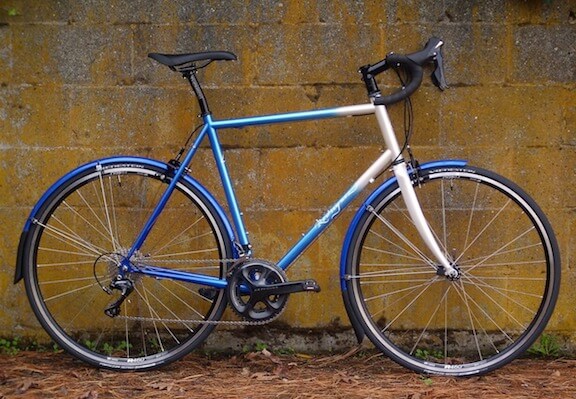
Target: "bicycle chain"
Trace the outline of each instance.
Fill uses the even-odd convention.
[[[137,321],[157,322],[174,323],[192,323],[220,325],[250,325],[255,326],[264,325],[269,323],[275,320],[283,313],[284,309],[274,317],[268,320],[262,321],[258,321],[240,320],[236,321],[228,320],[210,320],[192,319],[188,320],[178,319],[172,319],[152,318],[133,316],[123,316],[119,315],[114,318],[119,319]]]
[[[119,315],[114,318],[119,319],[137,321],[157,322],[176,323],[195,323],[221,325],[250,325],[255,326],[267,324],[277,319],[284,311],[286,307],[284,307],[279,313],[272,318],[264,321],[236,320],[213,320],[191,319],[181,320],[183,319],[167,319],[146,317],[134,316],[125,316]],[[244,258],[240,258],[236,259],[221,259],[179,260],[155,260],[155,263],[204,263],[211,264],[209,263],[218,264],[223,262],[226,263],[234,263],[245,260]]]
[[[241,260],[245,260],[243,258],[233,259],[234,258],[230,258],[228,259],[201,259],[179,260],[161,260],[155,259],[154,262],[157,263],[196,263],[194,264],[201,263],[212,263],[216,264],[224,262],[227,263],[232,263],[237,262]]]

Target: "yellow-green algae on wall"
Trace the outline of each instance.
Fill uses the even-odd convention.
[[[358,66],[379,60],[388,52],[416,51],[432,34],[444,39],[447,78],[451,88],[442,94],[427,81],[413,99],[416,117],[413,147],[420,161],[453,157],[469,159],[472,164],[493,169],[519,183],[538,201],[553,224],[562,250],[563,288],[549,331],[568,337],[576,336],[574,263],[576,255],[576,2],[555,0],[421,1],[380,0],[251,1],[201,1],[181,2],[149,0],[97,2],[10,0],[0,3],[0,336],[44,337],[28,305],[22,284],[12,285],[19,234],[30,208],[51,183],[70,169],[95,158],[116,154],[140,155],[169,160],[197,121],[198,109],[185,83],[175,74],[146,58],[148,52],[228,50],[238,54],[239,62],[212,64],[201,76],[216,117],[232,117],[360,103],[367,100],[357,72]],[[234,130],[222,133],[227,158],[257,257],[276,260],[370,163],[380,150],[379,135],[371,118],[355,118]],[[289,278],[315,278],[324,289],[318,295],[294,295],[280,321],[298,327],[348,326],[337,279],[340,248],[354,206],[289,270]],[[193,168],[195,176],[222,197],[208,149],[201,149]],[[390,109],[395,122],[402,123],[402,109]],[[394,85],[394,80],[386,77],[383,84]]]

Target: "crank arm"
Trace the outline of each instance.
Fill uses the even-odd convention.
[[[300,292],[320,292],[321,288],[320,287],[315,280],[309,279],[310,280],[295,281],[263,286],[257,287],[253,287],[253,293],[263,294],[268,295],[281,295]]]

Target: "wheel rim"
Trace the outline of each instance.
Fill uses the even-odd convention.
[[[366,325],[365,329],[375,344],[405,366],[422,371],[446,374],[467,374],[494,368],[514,358],[536,338],[551,314],[557,292],[549,288],[558,281],[552,257],[553,239],[549,237],[539,214],[524,198],[494,179],[474,172],[428,174],[417,192],[421,205],[434,233],[447,256],[461,270],[461,277],[453,281],[436,274],[433,258],[426,251],[418,252],[415,248],[424,248],[409,220],[398,189],[388,191],[365,222],[357,242],[357,258],[352,260],[351,284],[354,302]]]
[[[119,293],[110,296],[103,290],[117,273],[116,262],[124,256],[168,182],[163,172],[125,165],[90,173],[74,182],[53,199],[35,226],[30,263],[29,296],[39,319],[53,338],[68,351],[86,361],[106,367],[148,367],[177,359],[201,342],[214,326],[198,322],[219,318],[225,306],[223,291],[216,291],[210,295],[201,294],[198,286],[175,281],[151,279],[136,273],[127,276],[134,284],[134,291],[121,306],[120,316],[114,319],[104,315],[103,310]],[[147,264],[193,271],[219,277],[223,275],[223,263],[217,260],[228,257],[225,241],[213,216],[192,188],[180,183],[143,246],[130,260],[134,265]]]

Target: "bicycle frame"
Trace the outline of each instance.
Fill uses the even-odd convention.
[[[182,162],[176,170],[171,182],[139,235],[132,246],[122,265],[122,272],[136,272],[159,278],[167,278],[210,286],[223,289],[227,285],[225,280],[204,275],[149,266],[145,267],[139,266],[137,270],[131,267],[129,260],[134,253],[140,249],[158,217],[168,201],[179,180],[189,166],[201,143],[207,136],[211,146],[237,236],[237,240],[243,251],[240,256],[250,256],[251,248],[229,174],[227,169],[218,135],[219,129],[241,128],[250,126],[343,117],[375,114],[387,148],[373,163],[349,188],[314,224],[302,237],[276,264],[285,270],[321,235],[332,222],[363,190],[370,183],[388,167],[392,165],[393,172],[397,179],[410,216],[422,238],[438,262],[443,268],[443,274],[449,275],[456,272],[436,241],[421,210],[396,138],[385,105],[366,104],[338,107],[316,110],[221,120],[213,120],[210,114],[203,115],[204,125]]]
[[[418,165],[401,157],[409,141],[398,143],[386,107],[404,101],[421,86],[425,66],[434,65],[433,82],[440,90],[445,88],[440,38],[431,38],[422,50],[408,54],[389,53],[383,60],[359,68],[369,99],[362,104],[269,115],[214,120],[196,73],[214,61],[236,60],[234,53],[219,51],[179,54],[150,53],[150,57],[186,77],[195,94],[203,123],[174,159],[168,162],[138,156],[114,156],[91,161],[68,172],[47,189],[31,211],[20,237],[14,282],[24,279],[27,298],[40,324],[59,347],[92,366],[114,370],[151,370],[177,360],[199,346],[218,325],[261,325],[277,319],[287,305],[288,296],[295,293],[320,291],[320,285],[312,278],[290,282],[285,272],[353,201],[355,210],[343,239],[338,276],[345,311],[359,343],[368,338],[378,350],[397,363],[419,373],[458,376],[481,375],[509,363],[534,343],[549,321],[559,294],[561,269],[559,248],[550,223],[533,199],[513,182],[491,171],[468,165],[465,160],[443,159]],[[311,226],[275,263],[254,256],[218,135],[225,129],[374,114],[384,142],[373,162]],[[223,206],[195,177],[196,164],[209,141],[227,206]],[[391,69],[399,71],[400,85],[384,94],[378,88],[376,76]],[[222,319],[228,304],[237,316],[231,320]]]

